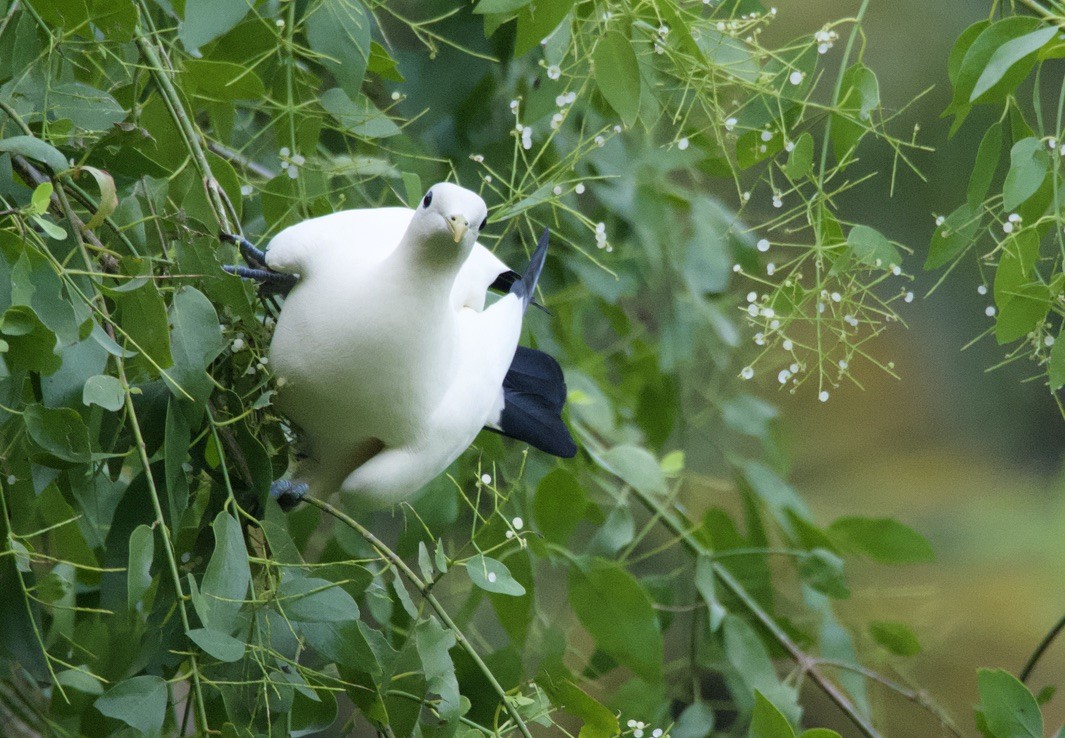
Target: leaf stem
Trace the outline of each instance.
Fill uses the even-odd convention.
[[[525,738],[533,738],[523,719],[509,700],[505,691],[489,668],[432,592],[429,584],[425,582],[393,551],[364,526],[329,503],[310,496],[304,496],[303,500],[349,526],[361,536],[411,583],[454,635],[457,642],[475,663],[500,698],[506,710]]]
[[[240,235],[234,228],[239,228],[239,223],[231,223],[228,216],[228,211],[224,200],[220,193],[220,187],[211,170],[201,138],[201,134],[185,110],[178,93],[170,76],[172,70],[165,66],[153,43],[147,37],[139,27],[134,32],[134,39],[146,61],[149,69],[155,79],[168,110],[183,138],[208,195],[208,200],[222,230],[227,233]],[[148,10],[142,0],[140,4],[142,13],[147,14]]]
[[[1026,682],[1030,676],[1037,664],[1053,642],[1062,631],[1065,630],[1065,614],[1059,620],[1043,638],[1028,659],[1024,667],[1021,671],[1019,677],[1022,682]]]

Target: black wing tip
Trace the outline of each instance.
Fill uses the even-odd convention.
[[[549,229],[545,228],[538,240],[537,246],[532,255],[525,271],[521,278],[514,282],[510,289],[513,294],[517,294],[523,301],[526,307],[532,302],[538,280],[544,265],[549,245]]]

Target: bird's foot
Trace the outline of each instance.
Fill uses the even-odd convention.
[[[297,281],[297,276],[274,271],[268,268],[254,268],[227,264],[222,267],[227,273],[235,275],[245,279],[250,279],[258,282],[269,291],[287,293]]]
[[[245,261],[252,267],[266,267],[266,256],[265,252],[257,248],[246,239],[243,236],[221,232],[219,235],[220,240],[238,245]]]
[[[288,512],[297,506],[303,499],[309,489],[308,484],[304,482],[281,479],[272,483],[269,493],[271,497],[275,499],[283,511]]]

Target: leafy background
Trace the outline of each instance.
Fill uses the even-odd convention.
[[[0,168],[3,335],[3,629],[8,723],[77,736],[215,730],[230,734],[518,732],[643,733],[793,735],[792,724],[905,735],[974,730],[970,706],[980,701],[986,735],[1038,734],[1044,724],[1033,696],[995,665],[1014,671],[1059,613],[1061,503],[1054,482],[1060,421],[1046,390],[1047,363],[1015,362],[986,379],[1004,351],[987,338],[959,358],[956,350],[993,324],[983,308],[1019,289],[1050,296],[1060,264],[1051,247],[1056,208],[1031,206],[1020,223],[1048,240],[1033,280],[984,298],[974,288],[998,270],[1007,212],[989,200],[990,228],[968,252],[930,300],[918,300],[944,273],[921,274],[937,215],[958,207],[976,147],[1014,89],[1037,139],[1054,135],[1054,34],[1000,68],[1011,83],[952,137],[934,120],[955,94],[943,76],[950,43],[986,6],[854,3],[860,26],[833,4],[763,8],[754,3],[487,2],[475,5],[340,2],[135,4],[52,1],[5,5],[0,33]],[[530,315],[528,340],[562,359],[571,390],[570,419],[587,453],[563,465],[487,436],[418,502],[375,517],[309,505],[286,517],[262,495],[286,465],[287,433],[271,410],[267,344],[273,307],[218,268],[237,257],[215,234],[240,228],[257,242],[296,219],[342,207],[415,202],[428,184],[450,176],[483,192],[492,208],[490,245],[515,264],[539,227],[550,225],[557,245],[543,288],[552,316]],[[1037,308],[1020,311],[1037,332],[1017,356],[1046,360],[1056,321]],[[1044,30],[1038,20],[1011,21],[999,44]],[[1050,656],[1031,682],[1035,691],[1056,680]],[[1061,709],[1045,690],[1047,731],[1061,723]],[[990,197],[1010,179],[1003,152]],[[1011,120],[1006,146],[1027,137]]]

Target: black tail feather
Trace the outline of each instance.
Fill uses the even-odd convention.
[[[577,447],[561,416],[566,396],[566,387],[561,367],[550,355],[530,348],[519,346],[503,383],[504,405],[498,428],[491,428],[507,436],[525,442],[544,452],[564,458],[571,458],[577,453]],[[541,243],[546,247],[546,238],[542,238]]]
[[[510,292],[519,296],[523,301],[526,308],[532,302],[538,280],[544,265],[549,242],[549,230],[545,228],[538,241],[537,247],[532,256],[524,274],[510,286]]]

